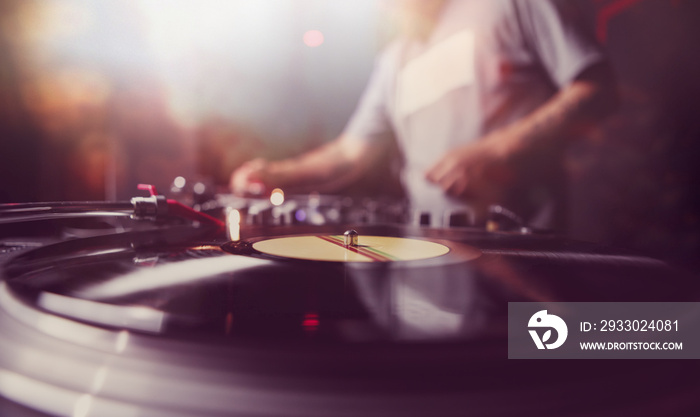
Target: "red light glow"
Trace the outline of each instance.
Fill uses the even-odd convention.
[[[303,36],[303,41],[306,46],[313,48],[318,47],[322,45],[324,41],[324,37],[323,33],[317,30],[308,30]]]
[[[315,330],[318,326],[320,322],[317,314],[311,313],[309,313],[304,316],[304,320],[302,322],[303,327],[308,330]]]

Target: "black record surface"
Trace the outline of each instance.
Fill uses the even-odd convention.
[[[22,253],[4,265],[0,294],[0,388],[4,396],[39,412],[70,416],[151,415],[155,416],[258,415],[350,416],[357,415],[682,415],[699,407],[696,364],[688,361],[517,361],[507,359],[506,318],[508,301],[697,301],[698,285],[695,277],[656,260],[546,235],[493,234],[469,229],[442,230],[391,226],[357,227],[359,234],[444,240],[454,249],[451,256],[422,261],[358,264],[275,259],[251,250],[249,242],[280,235],[343,233],[343,227],[248,228],[239,242],[228,242],[220,233],[183,227],[70,240]],[[479,248],[482,256],[467,261],[459,258],[459,245]]]

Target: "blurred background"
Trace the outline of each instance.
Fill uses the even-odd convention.
[[[393,23],[379,0],[0,0],[0,203],[55,200],[124,200],[136,194],[136,183],[151,183],[165,190],[176,176],[207,181],[225,189],[230,173],[244,161],[257,156],[276,158],[294,155],[339,135],[355,106],[372,69],[374,57],[393,35]],[[622,103],[617,112],[585,140],[573,144],[568,153],[569,237],[626,247],[665,258],[694,263],[700,252],[700,116],[700,55],[696,43],[700,36],[700,2],[693,0],[576,0],[586,12],[589,26],[608,51],[618,79]],[[388,179],[354,187],[350,193],[396,194],[396,182]],[[385,171],[373,175],[386,178]]]

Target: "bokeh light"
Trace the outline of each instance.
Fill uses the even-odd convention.
[[[324,37],[323,33],[318,30],[310,30],[304,33],[303,40],[305,45],[309,47],[314,48],[321,46],[324,42]]]
[[[283,190],[277,188],[272,191],[270,198],[270,201],[273,205],[278,206],[282,205],[284,203],[285,199]]]
[[[179,176],[174,179],[173,183],[175,187],[180,188],[180,189],[185,187],[186,183],[186,179],[182,176]]]
[[[35,194],[30,200],[114,200],[131,198],[137,183],[147,180],[161,188],[172,187],[174,177],[205,178],[214,187],[226,184],[232,171],[245,161],[261,155],[278,159],[327,139],[341,131],[364,86],[376,52],[377,5],[375,0],[306,2],[295,0],[256,1],[252,0],[147,0],[94,2],[90,0],[10,0],[0,14],[4,24],[0,34],[3,56],[4,100],[9,100],[2,123],[26,120],[28,140],[13,139],[13,152],[34,164],[24,184],[0,190],[0,201],[12,201],[15,195]],[[6,153],[0,156],[4,172],[14,172],[28,165]],[[333,39],[333,47],[310,51],[310,46],[319,46],[326,36]],[[258,197],[270,191],[259,187]]]

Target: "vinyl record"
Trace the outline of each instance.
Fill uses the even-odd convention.
[[[690,300],[697,294],[697,281],[661,262],[550,236],[391,226],[330,226],[318,227],[248,227],[237,242],[229,242],[220,231],[182,226],[73,239],[19,252],[2,267],[3,280],[0,284],[0,391],[4,397],[34,413],[64,416],[226,416],[465,415],[489,416],[510,415],[583,415],[620,414],[651,415],[669,402],[678,402],[682,411],[697,408],[697,401],[683,396],[695,385],[675,376],[689,365],[647,361],[643,363],[509,361],[506,357],[506,318],[508,301],[596,301]],[[357,261],[298,256],[297,245],[309,241],[370,259]],[[338,237],[352,227],[360,235],[355,249],[339,245]],[[417,247],[402,253],[404,244],[437,250],[418,258],[396,260]],[[571,398],[597,398],[583,405]]]

